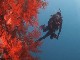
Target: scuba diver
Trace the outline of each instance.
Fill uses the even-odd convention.
[[[35,41],[40,41],[44,39],[49,36],[50,36],[50,40],[51,39],[55,38],[58,39],[61,31],[62,25],[62,21],[61,10],[59,8],[59,12],[55,13],[57,14],[51,15],[51,17],[48,22],[48,26],[45,26],[45,24],[40,26],[40,27],[43,31],[44,32],[48,31],[45,35],[37,40]],[[58,31],[57,35],[56,32],[56,31]]]

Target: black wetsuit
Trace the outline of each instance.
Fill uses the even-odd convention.
[[[48,24],[49,25],[43,28],[43,32],[49,31],[44,35],[44,36],[38,39],[38,41],[40,41],[44,39],[50,35],[50,39],[56,38],[57,40],[59,35],[60,34],[62,25],[62,21],[59,21],[60,23],[59,27],[56,23],[57,22],[59,22],[55,19],[58,18],[54,15],[49,19]],[[59,31],[58,35],[55,34],[55,33],[58,29]],[[63,18],[59,19],[62,20],[62,19]]]

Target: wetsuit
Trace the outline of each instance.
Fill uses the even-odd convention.
[[[44,32],[48,31],[44,36],[38,39],[38,41],[40,41],[44,39],[50,35],[50,39],[56,38],[57,40],[59,35],[60,34],[62,25],[62,21],[59,21],[63,19],[60,17],[60,19],[57,19],[56,15],[54,15],[49,19],[48,24],[48,26],[44,26],[43,31]],[[59,28],[59,32],[57,36],[55,33]],[[60,23],[60,25],[57,24]]]

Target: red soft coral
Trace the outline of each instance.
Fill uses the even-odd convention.
[[[38,51],[37,47],[42,43],[38,42],[35,43],[35,39],[37,39],[40,35],[40,30],[39,32],[37,28],[38,26],[38,19],[37,15],[38,17],[38,13],[39,7],[40,9],[43,5],[44,7],[44,3],[47,3],[42,0],[0,0],[0,40],[1,38],[3,45],[2,43],[3,47],[2,45],[3,53],[3,58],[6,60],[36,60],[36,58],[31,55],[30,51],[34,52],[38,52]],[[28,33],[28,30],[29,26],[33,26],[34,28],[34,30],[33,31]],[[32,39],[29,38],[32,37]]]

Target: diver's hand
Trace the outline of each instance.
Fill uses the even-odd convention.
[[[46,24],[42,25],[39,27],[42,31],[44,29],[45,25]]]
[[[58,37],[60,36],[56,36],[57,41],[58,39]]]

